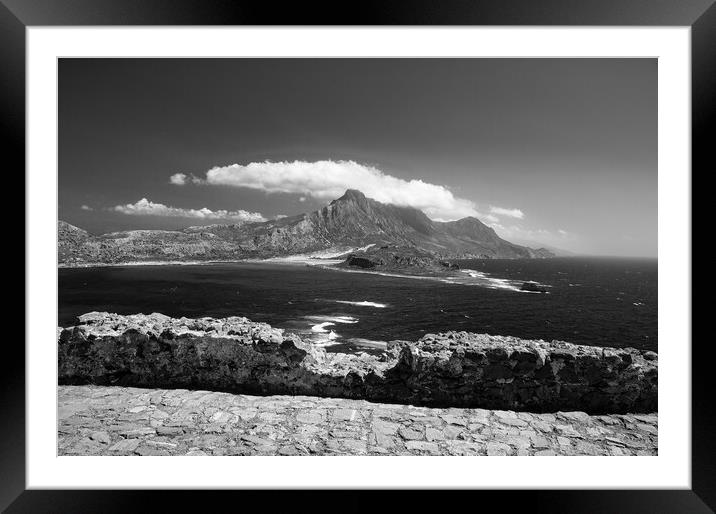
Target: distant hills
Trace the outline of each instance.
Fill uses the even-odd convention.
[[[523,240],[513,239],[513,242],[520,245],[524,245],[533,247],[536,246],[543,248],[553,253],[555,257],[574,257],[579,256],[582,254],[573,251],[539,242]]]
[[[58,222],[58,260],[61,265],[105,264],[150,261],[202,261],[273,257],[327,250],[345,250],[372,245],[419,250],[443,259],[472,258],[540,258],[555,257],[554,253],[545,248],[535,249],[515,244],[500,238],[494,230],[473,217],[447,222],[432,221],[419,209],[380,203],[368,198],[358,190],[347,190],[344,195],[317,211],[269,221],[192,227],[177,231],[153,230],[137,230],[111,233],[95,236],[64,221]]]

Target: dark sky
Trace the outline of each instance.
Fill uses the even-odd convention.
[[[235,182],[170,184],[170,176],[180,173],[206,180],[210,168],[263,162],[304,161],[308,174],[321,181],[316,161],[354,162],[405,181],[418,180],[438,186],[455,200],[455,207],[440,205],[431,217],[448,220],[474,211],[509,240],[537,242],[588,254],[657,256],[657,63],[655,59],[61,59],[59,66],[59,217],[94,233],[135,228],[175,228],[222,221],[220,211],[246,211],[269,218],[312,210],[326,204],[333,190],[305,184],[276,169],[254,171],[253,180],[243,175]],[[336,179],[338,189],[345,184],[384,192],[420,206],[442,197],[410,188],[394,187],[374,170],[368,180]],[[113,208],[144,199],[165,206],[150,210]]]

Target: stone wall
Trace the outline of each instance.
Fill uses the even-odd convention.
[[[427,335],[416,342],[396,341],[389,343],[387,354],[379,356],[328,353],[301,340],[298,336],[240,317],[225,318],[175,319],[160,314],[124,316],[106,313],[91,313],[81,316],[79,326],[58,329],[59,383],[202,389],[242,393],[315,395],[433,406],[475,407],[543,412],[563,410],[578,410],[595,413],[648,412],[657,411],[658,358],[656,353],[636,350],[582,346],[556,341],[548,342],[461,332]]]

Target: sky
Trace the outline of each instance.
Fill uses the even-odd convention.
[[[59,59],[59,218],[96,234],[129,229],[178,229],[192,225],[273,219],[318,209],[352,187],[379,201],[420,208],[432,219],[445,221],[475,215],[509,241],[546,245],[588,255],[657,256],[657,61],[653,59]]]

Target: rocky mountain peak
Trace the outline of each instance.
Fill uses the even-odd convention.
[[[366,196],[360,191],[355,189],[347,189],[343,196],[342,196],[335,201],[348,200],[365,200]]]
[[[370,199],[365,196],[361,191],[354,189],[347,189],[345,193],[340,197],[332,201],[330,205],[334,206],[345,205],[353,205],[358,206],[365,207],[369,204],[375,202],[375,200]]]

